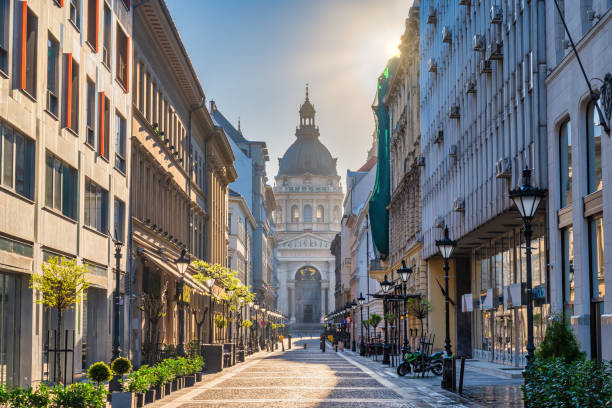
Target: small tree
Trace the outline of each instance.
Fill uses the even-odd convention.
[[[58,332],[61,333],[62,329],[62,321],[63,313],[68,310],[73,309],[75,305],[84,294],[90,284],[85,280],[85,276],[88,271],[87,266],[83,265],[77,265],[76,260],[63,257],[51,257],[47,262],[43,262],[41,266],[42,270],[40,274],[35,273],[30,276],[30,288],[41,293],[42,297],[36,300],[37,304],[42,304],[46,307],[56,309],[58,317]],[[56,357],[55,361],[57,378],[61,380],[62,376],[61,369],[61,362]]]
[[[585,358],[585,354],[581,349],[579,344],[567,320],[561,317],[554,317],[551,321],[547,329],[545,337],[543,341],[536,352],[536,356],[540,359],[546,359],[556,357],[561,358],[568,364]]]
[[[421,338],[425,337],[424,336],[424,325],[423,320],[427,318],[428,315],[432,308],[430,303],[424,298],[410,298],[407,302],[407,313],[412,316],[418,319],[420,323],[421,334]]]
[[[374,337],[376,337],[376,329],[379,324],[382,320],[382,318],[380,315],[373,313],[371,313],[369,318],[368,320],[374,331]]]

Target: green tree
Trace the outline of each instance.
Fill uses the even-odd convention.
[[[382,320],[382,317],[379,315],[375,313],[371,313],[369,318],[368,320],[374,331],[373,336],[376,337],[376,329]]]
[[[535,355],[540,359],[544,359],[556,357],[563,359],[567,364],[585,358],[585,354],[581,349],[579,344],[567,320],[561,317],[554,317],[548,326],[544,340],[540,345]]]
[[[420,323],[420,327],[421,337],[424,338],[424,319],[426,319],[429,313],[432,309],[431,304],[424,298],[410,298],[407,302],[406,310],[409,315],[414,317],[418,319]]]
[[[73,308],[82,297],[89,286],[85,276],[88,271],[87,266],[83,265],[77,265],[76,260],[63,257],[51,257],[48,261],[42,263],[42,273],[39,274],[35,273],[30,276],[30,288],[41,293],[42,297],[36,299],[36,302],[43,305],[48,308],[56,309],[58,318],[58,332],[62,333],[62,317],[64,312]],[[57,377],[61,381],[62,376],[60,359],[56,359],[56,371]]]

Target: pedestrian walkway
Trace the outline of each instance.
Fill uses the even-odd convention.
[[[462,398],[423,385],[417,382],[413,384],[399,384],[353,357],[331,351],[321,352],[318,339],[293,339],[293,349],[283,352],[259,353],[240,365],[232,367],[220,373],[206,376],[200,384],[172,395],[149,406],[153,408],[257,407],[275,408],[279,407],[320,408],[423,408],[446,407],[476,407],[481,405],[465,404]]]

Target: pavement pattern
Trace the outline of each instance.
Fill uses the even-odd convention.
[[[477,406],[451,394],[443,391],[438,392],[428,387],[401,385],[383,376],[352,358],[332,351],[328,348],[326,353],[320,352],[318,340],[294,339],[293,348],[284,352],[259,353],[251,357],[245,362],[219,373],[205,376],[204,381],[195,386],[173,394],[147,407],[156,408],[260,407],[273,408],[280,407],[321,408],[398,408],[473,407]],[[306,342],[307,348],[303,347]]]

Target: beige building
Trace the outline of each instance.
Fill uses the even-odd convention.
[[[133,118],[131,130],[133,148],[131,165],[134,182],[132,190],[131,227],[132,241],[131,253],[136,262],[132,280],[133,294],[131,306],[130,345],[131,359],[136,362],[152,362],[160,358],[159,344],[177,345],[180,341],[179,314],[179,295],[182,286],[185,305],[184,343],[197,339],[213,340],[206,331],[211,325],[202,323],[204,319],[212,319],[206,288],[195,282],[191,276],[195,271],[189,269],[183,278],[175,263],[184,249],[191,260],[198,258],[212,263],[227,264],[229,239],[227,226],[228,184],[237,177],[233,164],[234,157],[224,132],[214,125],[204,103],[205,95],[163,0],[154,0],[142,4],[134,12],[134,27]]]
[[[110,325],[114,282],[112,269],[115,265],[113,238],[126,242],[127,236],[127,204],[129,200],[129,171],[130,141],[126,134],[131,118],[131,91],[129,83],[132,27],[130,4],[126,1],[105,2],[81,0],[71,1],[2,1],[0,5],[0,226],[0,295],[3,300],[0,322],[3,356],[0,362],[0,381],[9,385],[23,385],[56,378],[53,370],[55,354],[42,351],[59,347],[73,350],[74,364],[63,371],[65,381],[73,381],[91,362],[110,359],[111,351]],[[29,287],[29,274],[41,272],[41,263],[52,256],[63,256],[89,266],[88,280],[91,284],[86,298],[64,316],[60,344],[54,341],[57,329],[57,315],[32,301],[41,294],[33,294]],[[121,252],[121,270],[126,270],[126,245]],[[121,342],[125,343],[125,331],[121,329]],[[122,309],[123,324],[127,323]],[[67,330],[68,344],[64,342]]]

